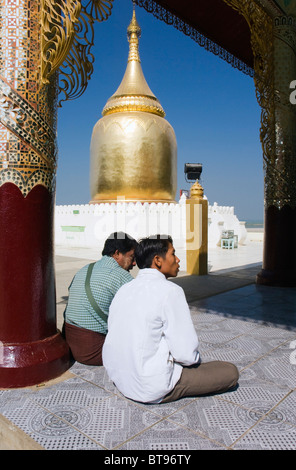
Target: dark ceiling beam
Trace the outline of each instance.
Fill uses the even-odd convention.
[[[222,0],[136,0],[135,3],[144,8],[158,18],[170,25],[172,25],[185,34],[189,36],[203,47],[217,55],[248,75],[253,75],[253,54],[249,27],[244,17],[228,5]]]

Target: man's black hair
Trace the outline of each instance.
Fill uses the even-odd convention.
[[[137,241],[133,238],[127,234],[123,232],[114,232],[106,239],[102,253],[102,255],[113,256],[117,249],[120,253],[124,254],[128,252],[133,249],[135,249],[137,245]]]
[[[155,236],[144,238],[138,242],[135,252],[135,258],[137,264],[140,269],[149,268],[151,267],[154,256],[158,255],[164,258],[165,257],[169,247],[169,244],[173,244],[171,236],[167,235],[153,235]]]

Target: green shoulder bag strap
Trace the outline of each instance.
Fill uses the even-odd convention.
[[[91,263],[88,268],[85,283],[85,288],[86,294],[90,303],[93,308],[103,321],[107,323],[108,317],[100,308],[93,296],[90,286],[90,280],[93,268],[95,263]]]

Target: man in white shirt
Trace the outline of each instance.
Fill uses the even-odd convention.
[[[111,379],[123,395],[136,401],[147,403],[163,403],[176,400],[182,397],[224,392],[235,386],[238,380],[238,371],[235,365],[221,361],[201,363],[198,348],[198,338],[192,322],[190,313],[183,289],[166,278],[177,276],[180,261],[176,256],[171,237],[157,235],[153,237],[141,240],[136,249],[136,261],[140,270],[136,278],[119,289],[110,306],[108,321],[108,333],[103,348],[103,363]]]

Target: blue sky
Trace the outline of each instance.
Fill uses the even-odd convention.
[[[144,75],[151,89],[161,103],[166,113],[166,118],[174,128],[178,147],[178,182],[177,201],[180,189],[189,189],[190,185],[184,179],[184,163],[202,163],[203,169],[201,182],[210,204],[234,206],[236,215],[242,220],[263,220],[263,164],[261,143],[259,138],[260,120],[260,108],[256,100],[254,83],[252,79],[206,50],[174,28],[157,19],[142,8],[136,7],[137,18],[142,30],[139,49]],[[89,180],[89,152],[92,130],[95,124],[101,117],[102,110],[107,100],[117,89],[125,72],[128,54],[128,44],[126,31],[132,16],[132,0],[115,0],[111,16],[107,21],[95,24],[95,44],[92,50],[95,58],[93,75],[84,94],[76,100],[64,102],[58,113],[58,145],[59,149],[56,204],[86,204],[90,201]]]

